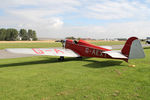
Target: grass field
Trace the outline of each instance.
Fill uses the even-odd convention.
[[[75,58],[66,58],[64,62],[58,62],[57,57],[43,56],[38,56],[22,58],[8,59],[1,59],[0,62],[0,100],[149,100],[150,96],[150,55],[150,47],[145,49],[146,58],[142,59],[132,60],[128,63],[124,62],[120,60],[113,60],[94,58],[85,58],[82,60]],[[13,43],[15,44],[0,44],[0,49],[15,47],[13,48],[28,47],[28,48],[33,47],[37,48],[40,47],[48,47],[51,45],[48,43],[39,43],[35,44],[31,43],[22,44]],[[127,67],[130,64],[135,64],[137,67]],[[96,43],[94,43],[100,45],[102,44]],[[106,45],[111,43],[105,43]]]

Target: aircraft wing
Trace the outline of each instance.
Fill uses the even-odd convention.
[[[110,46],[98,46],[103,48],[110,49],[111,51],[112,47]]]
[[[9,48],[11,49],[6,49],[6,51],[14,53],[27,54],[42,55],[59,56],[74,57],[78,57],[81,55],[79,55],[73,51],[69,49],[57,48]]]
[[[103,53],[107,54],[113,58],[128,58],[126,56],[121,53],[121,52],[117,50],[112,50],[114,51],[104,51]]]

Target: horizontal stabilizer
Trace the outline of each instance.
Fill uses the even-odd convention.
[[[102,52],[106,54],[107,54],[113,58],[121,58],[126,59],[127,57],[123,55],[120,51],[114,51],[116,50],[112,51],[108,51]]]

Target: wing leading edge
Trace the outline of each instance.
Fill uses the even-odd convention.
[[[112,47],[110,46],[98,46],[103,48],[110,49],[111,51]]]
[[[25,54],[41,55],[46,55],[55,56],[59,56],[74,57],[78,57],[81,55],[79,55],[73,51],[69,49],[65,49],[57,48],[53,49],[55,48],[11,48],[13,49],[9,48],[11,49],[6,49],[6,51],[14,53]]]

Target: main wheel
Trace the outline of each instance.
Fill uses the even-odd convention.
[[[64,61],[64,56],[60,56],[61,57],[57,59],[60,61]]]
[[[84,58],[80,56],[81,57],[75,57],[79,59],[80,59]]]

